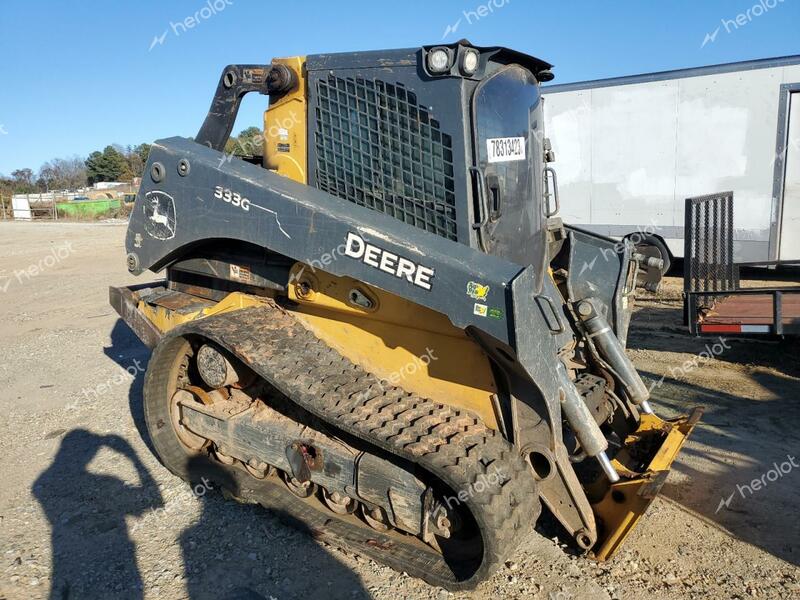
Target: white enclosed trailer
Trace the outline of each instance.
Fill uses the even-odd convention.
[[[555,152],[562,217],[565,221],[611,237],[651,234],[664,241],[673,257],[683,257],[685,198],[732,190],[736,197],[734,258],[739,262],[800,260],[800,56],[794,56],[544,87],[546,128]]]

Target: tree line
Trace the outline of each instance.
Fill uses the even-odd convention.
[[[7,176],[0,173],[0,194],[7,195],[71,190],[72,191],[101,182],[130,182],[134,179],[142,176],[150,149],[150,144],[143,143],[138,145],[124,147],[116,144],[107,146],[101,151],[94,151],[85,159],[78,156],[52,159],[46,162],[36,171],[29,168],[16,169]],[[226,145],[225,152],[239,156],[251,154],[261,145],[261,130],[256,127],[247,127],[237,136],[231,136]]]
[[[150,149],[150,144],[140,144],[136,146],[123,147],[116,145],[108,145],[104,150],[92,152],[87,158],[83,159],[78,156],[51,159],[42,164],[38,171],[28,168],[22,168],[12,171],[9,176],[0,174],[0,193],[6,195],[55,191],[76,190],[98,182],[111,181],[131,182],[135,177],[141,177]]]

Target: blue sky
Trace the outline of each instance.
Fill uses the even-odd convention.
[[[732,0],[641,2],[478,0],[367,2],[220,0],[132,1],[4,0],[0,16],[0,174],[24,167],[35,169],[51,157],[83,156],[110,143],[135,144],[173,135],[193,136],[202,122],[222,68],[227,63],[268,62],[272,57],[329,52],[416,46],[441,42],[449,25],[457,29],[443,38],[451,42],[464,37],[479,45],[503,45],[538,56],[555,64],[556,83],[795,54],[800,54],[796,27],[800,20],[800,0]],[[259,123],[266,97],[247,97],[234,131]],[[219,7],[215,15],[205,11],[190,30],[178,24],[202,9],[210,1]]]

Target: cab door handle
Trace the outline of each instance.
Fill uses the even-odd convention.
[[[488,191],[489,220],[493,222],[499,220],[502,215],[502,202],[499,178],[495,175],[488,175],[486,179]]]
[[[478,212],[477,216],[479,221],[473,223],[473,229],[483,229],[487,223],[489,218],[489,212],[486,203],[486,179],[482,170],[476,166],[471,166],[469,171],[476,176],[476,180],[478,191]]]

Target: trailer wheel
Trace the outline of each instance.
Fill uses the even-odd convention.
[[[671,268],[671,255],[669,249],[660,237],[650,234],[642,236],[641,234],[633,234],[628,238],[634,241],[637,251],[647,256],[658,258],[663,261],[663,267],[661,270],[661,276],[665,275]]]

